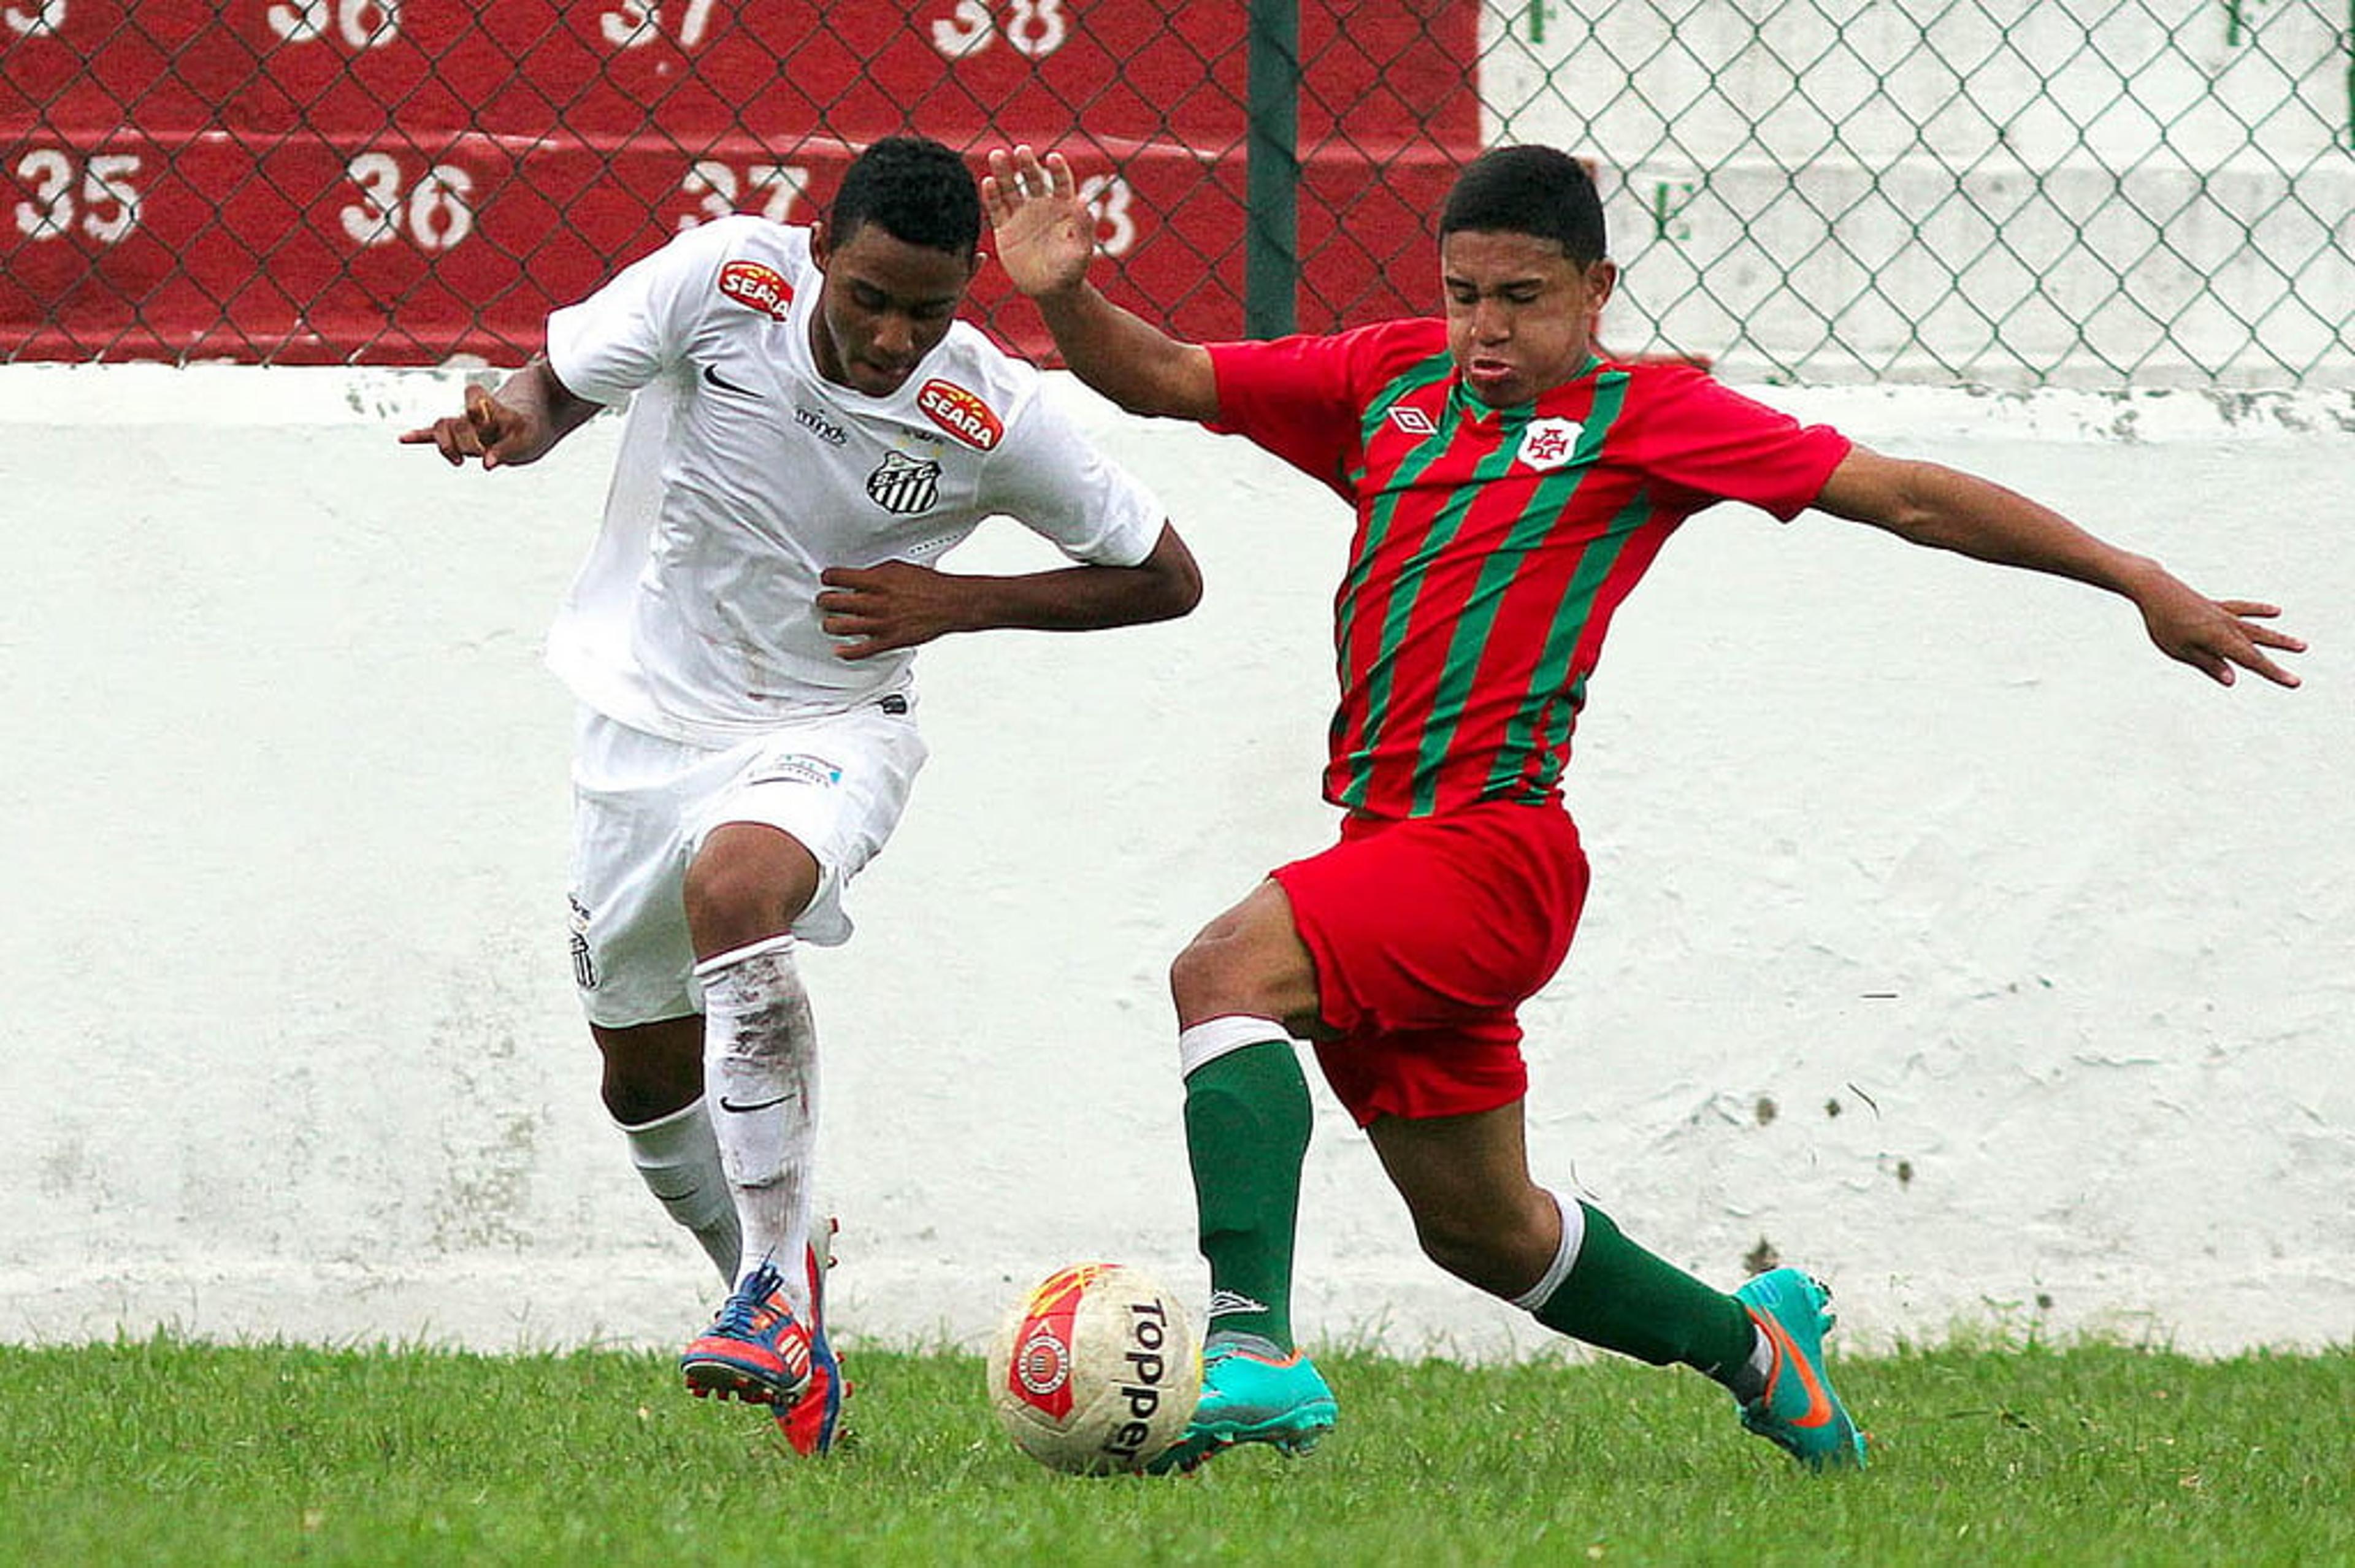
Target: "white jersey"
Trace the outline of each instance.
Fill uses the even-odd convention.
[[[874,398],[821,377],[810,344],[820,282],[805,230],[741,215],[691,229],[548,321],[547,357],[558,379],[577,397],[612,405],[634,395],[599,539],[570,590],[549,637],[549,662],[587,705],[633,728],[698,745],[729,745],[783,720],[852,706],[909,683],[913,649],[845,661],[814,605],[822,570],[895,560],[932,563],[994,514],[1011,516],[1083,564],[1135,566],[1155,548],[1164,515],[1150,493],[1103,456],[1044,396],[1041,377],[960,320],[893,395]]]

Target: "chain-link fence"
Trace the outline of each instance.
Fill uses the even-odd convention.
[[[2305,0],[1608,0],[1576,13],[1552,0],[1241,0],[1179,5],[1135,0],[0,0],[0,351],[11,358],[431,363],[466,354],[510,363],[536,347],[544,315],[683,227],[733,210],[813,217],[858,145],[911,128],[978,152],[1020,140],[1066,150],[1085,178],[1115,296],[1195,337],[1330,327],[1437,304],[1431,220],[1455,166],[1492,141],[1552,141],[1595,161],[1626,279],[1604,325],[1614,352],[1691,354],[1745,373],[1796,379],[2282,386],[2355,383],[2355,20]],[[1038,319],[986,272],[975,307],[1001,336],[1042,350]]]

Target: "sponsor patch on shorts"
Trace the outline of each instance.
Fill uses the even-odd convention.
[[[814,755],[796,753],[765,759],[747,775],[747,784],[796,783],[832,788],[840,783],[843,770],[826,760]]]

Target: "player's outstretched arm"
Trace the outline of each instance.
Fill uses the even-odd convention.
[[[533,463],[600,410],[600,405],[576,396],[562,385],[544,358],[536,357],[507,379],[495,393],[476,382],[466,386],[464,412],[403,433],[398,439],[403,444],[432,444],[451,465],[462,465],[468,457],[478,457],[485,469]]]
[[[2137,605],[2152,642],[2163,652],[2229,687],[2238,667],[2286,688],[2299,685],[2299,677],[2270,659],[2265,650],[2302,652],[2306,643],[2261,623],[2278,614],[2277,606],[2251,600],[2211,600],[2173,576],[2157,560],[2114,547],[2043,506],[1977,476],[1932,464],[1893,459],[1857,446],[1828,480],[1816,505],[1833,515],[1882,528],[1914,543],[1957,551],[1977,559],[2063,576],[2118,593]]]
[[[1093,630],[1176,618],[1189,613],[1200,598],[1201,580],[1193,557],[1173,527],[1165,525],[1152,552],[1135,567],[1074,566],[1015,576],[959,575],[901,560],[862,569],[831,568],[821,574],[824,590],[816,599],[824,631],[843,640],[837,656],[854,661],[894,649],[915,646],[949,633],[1009,628],[1064,631]]]
[[[1078,197],[1076,178],[1061,154],[1050,154],[1042,162],[1028,145],[991,152],[981,192],[999,262],[1018,288],[1036,303],[1067,364],[1083,382],[1134,413],[1209,421],[1218,414],[1216,383],[1209,355],[1203,347],[1176,339],[1105,298],[1085,277],[1094,250],[1095,217]]]

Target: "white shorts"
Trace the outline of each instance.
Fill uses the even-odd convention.
[[[841,944],[854,929],[842,905],[843,888],[885,846],[928,753],[913,717],[913,696],[901,691],[849,710],[783,725],[730,748],[714,751],[648,734],[581,709],[572,773],[574,805],[570,942],[575,980],[591,1022],[615,1029],[685,1016],[702,1010],[682,892],[687,866],[707,835],[728,822],[754,822],[784,830],[811,851],[821,872],[816,894],[792,928],[800,938],[820,945]]]

